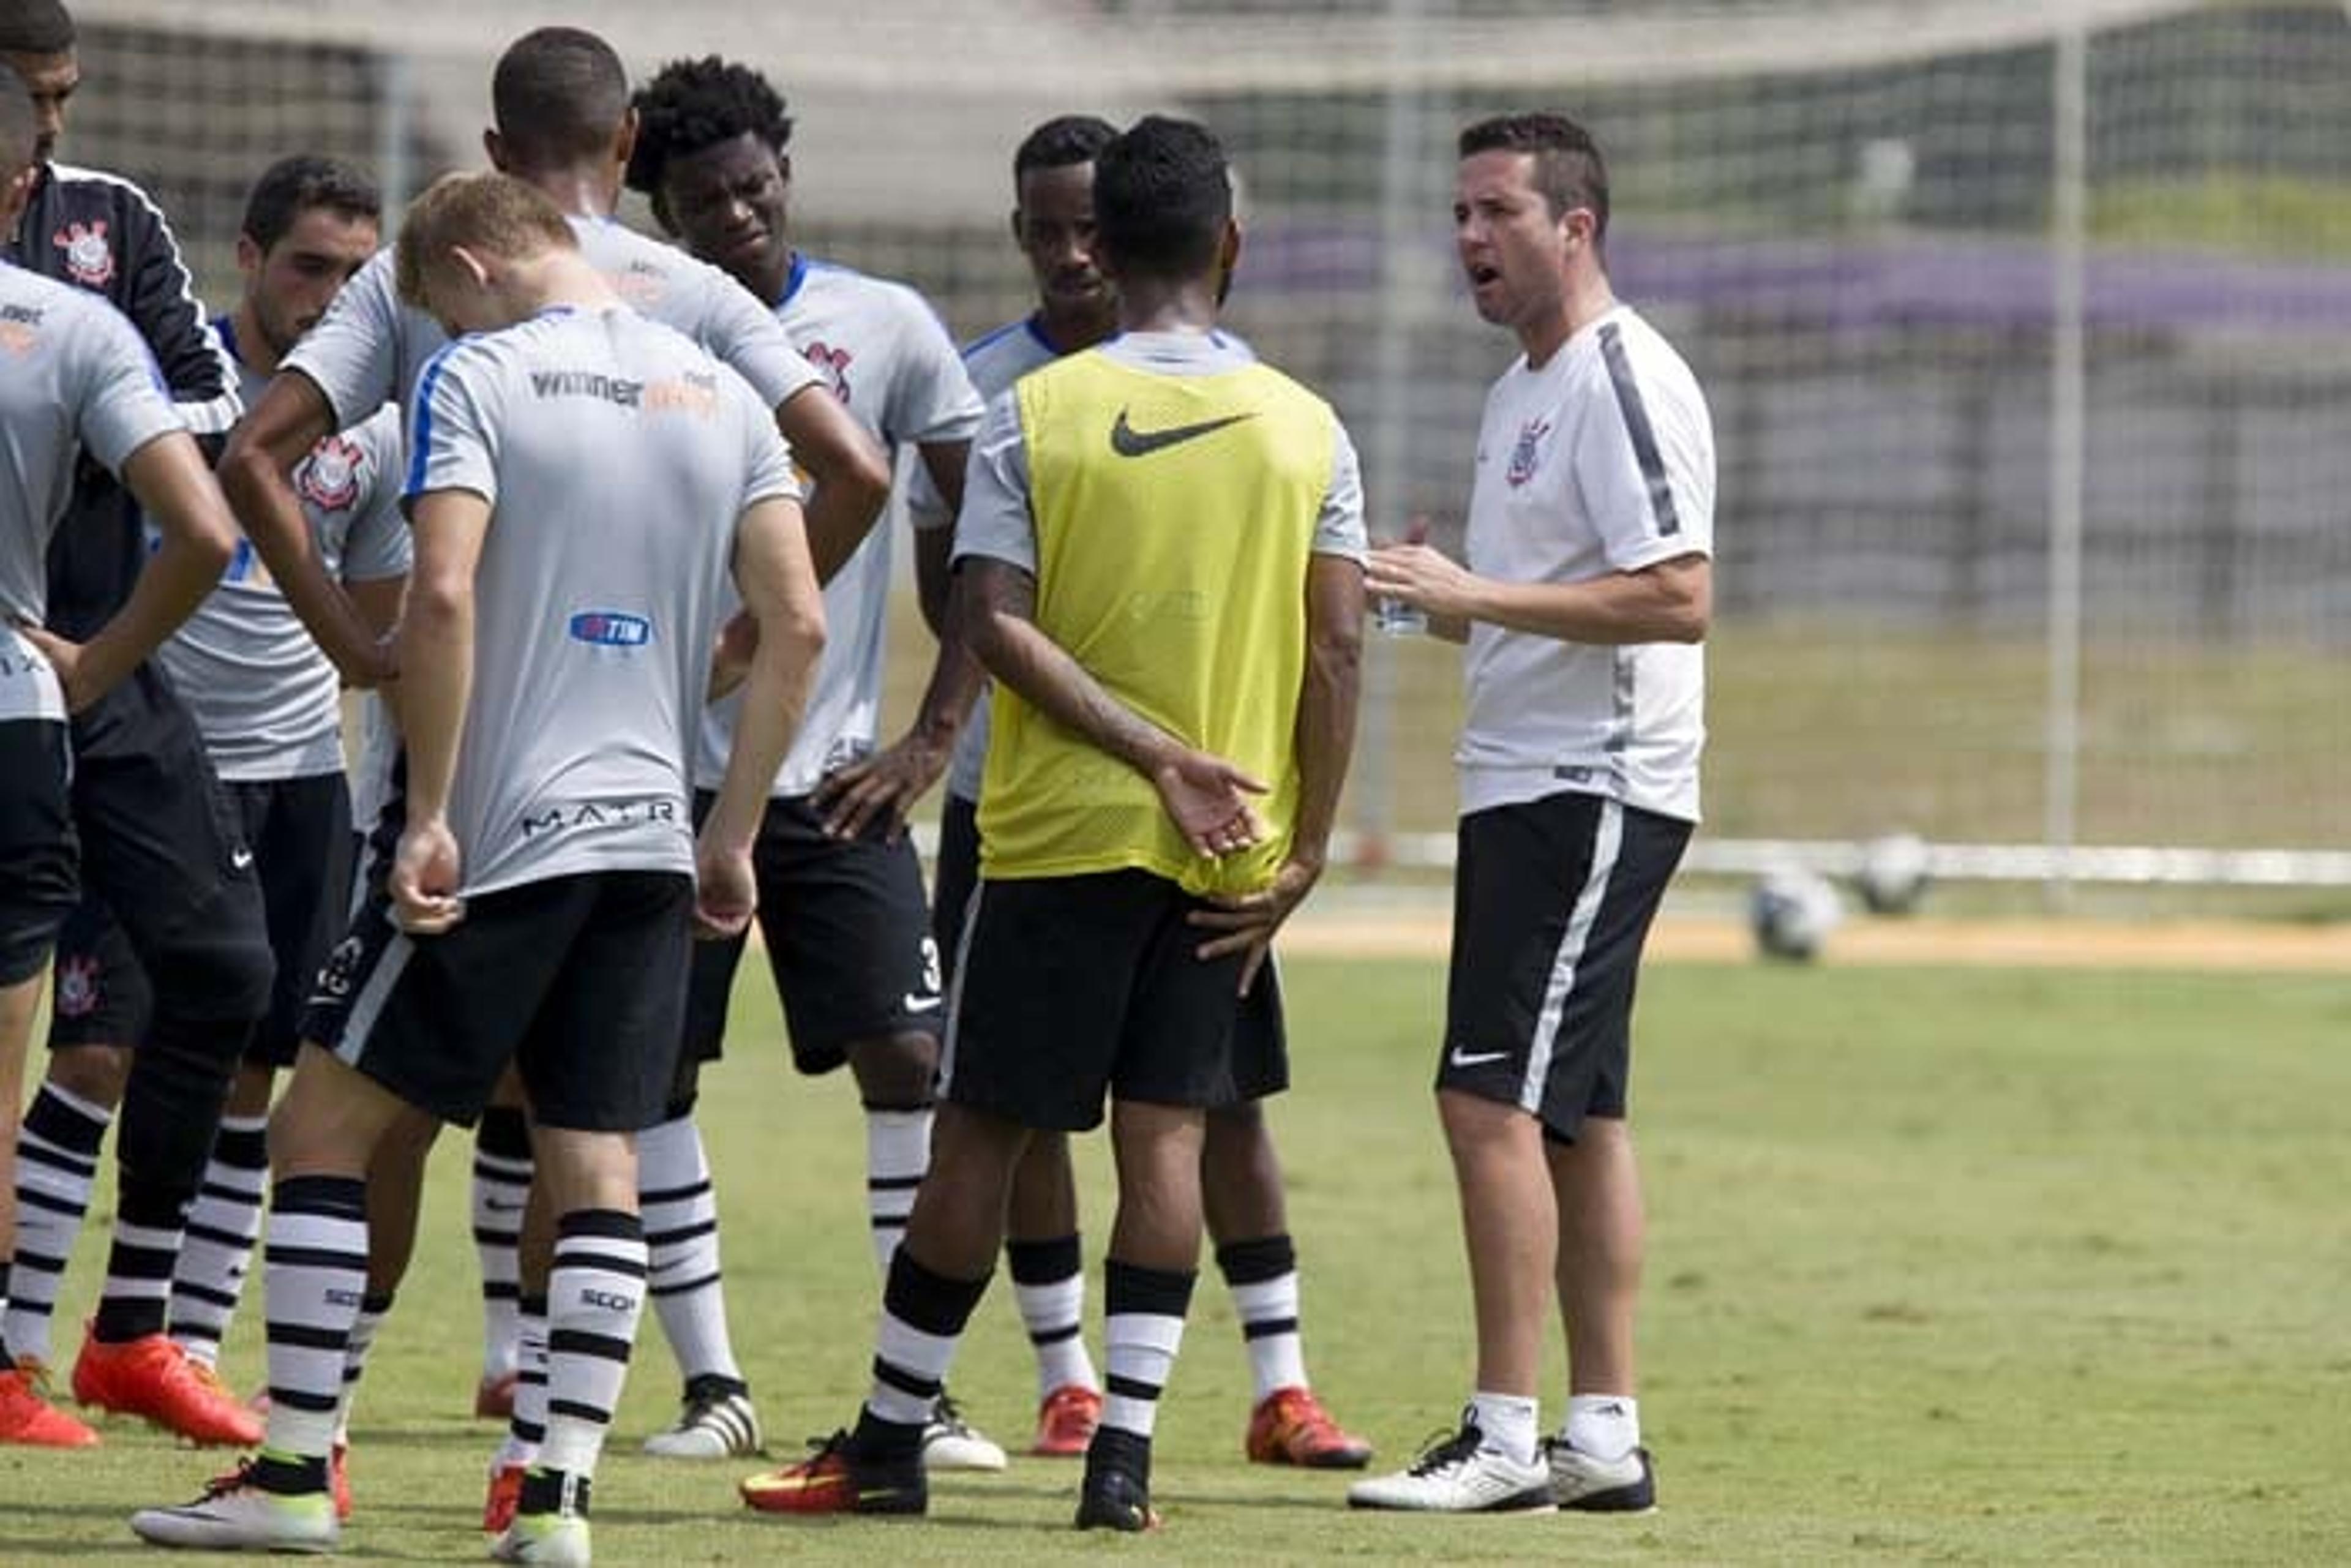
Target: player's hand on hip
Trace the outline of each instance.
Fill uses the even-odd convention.
[[[695,902],[693,919],[694,936],[698,940],[726,940],[744,934],[757,908],[757,882],[748,848],[731,851],[704,844],[697,849]]]
[[[402,930],[414,936],[444,934],[465,919],[465,904],[456,892],[461,884],[461,856],[456,840],[444,821],[413,822],[402,833],[389,880],[395,922]]]
[[[1192,925],[1221,933],[1198,946],[1195,955],[1203,961],[1212,961],[1235,954],[1245,955],[1237,990],[1247,995],[1266,958],[1278,929],[1308,894],[1319,878],[1320,865],[1294,859],[1284,862],[1269,887],[1248,894],[1210,896],[1210,908],[1194,911],[1186,917]]]
[[[1468,570],[1431,547],[1416,542],[1375,547],[1366,555],[1364,586],[1367,596],[1395,601],[1439,615],[1465,614],[1473,577]]]
[[[69,712],[78,714],[89,706],[98,694],[90,691],[81,676],[81,645],[34,624],[17,622],[14,628],[19,637],[31,645],[52,668]]]
[[[1151,779],[1171,820],[1195,852],[1214,859],[1246,850],[1263,841],[1266,832],[1247,797],[1267,793],[1269,786],[1226,760],[1203,751],[1185,750],[1153,772]]]
[[[884,750],[829,774],[817,787],[812,802],[824,815],[824,831],[835,839],[856,839],[878,826],[883,837],[893,841],[903,831],[909,810],[944,774],[949,758],[946,750],[912,733]]]

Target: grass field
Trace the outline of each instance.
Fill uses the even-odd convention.
[[[1169,1525],[1157,1538],[1114,1542],[1068,1531],[1075,1467],[1019,1459],[1005,1477],[942,1481],[927,1523],[784,1521],[748,1516],[731,1492],[741,1466],[664,1467],[632,1451],[667,1411],[674,1375],[652,1323],[598,1492],[597,1541],[605,1563],[1170,1561],[2326,1562],[2351,1556],[2351,1233],[2344,1227],[2351,991],[2333,977],[1659,963],[1646,982],[1637,1094],[1653,1218],[1643,1406],[1664,1507],[1646,1519],[1416,1520],[1348,1514],[1339,1479],[1249,1468],[1238,1457],[1247,1374],[1222,1287],[1207,1279],[1162,1421],[1157,1494]],[[1450,1189],[1426,1086],[1442,972],[1425,961],[1307,959],[1289,967],[1299,1084],[1276,1113],[1304,1261],[1309,1364],[1332,1406],[1399,1463],[1458,1407],[1470,1365],[1466,1291]],[[778,1454],[849,1417],[862,1387],[875,1287],[857,1182],[862,1148],[846,1082],[789,1080],[770,998],[746,984],[734,1053],[704,1103],[724,1200],[735,1324]],[[439,1155],[417,1271],[379,1346],[357,1426],[352,1556],[468,1560],[490,1432],[466,1420],[478,1325],[456,1147]],[[87,1456],[0,1451],[0,1563],[132,1561],[124,1517],[134,1506],[191,1495],[216,1462],[120,1425]],[[1001,1284],[982,1309],[954,1381],[976,1418],[1008,1440],[1024,1437],[1033,1392],[1025,1343]],[[247,1310],[226,1357],[234,1382],[259,1380],[258,1312]],[[1090,1243],[1106,1233],[1104,1165],[1088,1148]],[[99,1257],[87,1237],[69,1301],[85,1301]]]

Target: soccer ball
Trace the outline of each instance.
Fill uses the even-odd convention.
[[[1928,845],[1915,833],[1898,832],[1879,837],[1864,843],[1854,883],[1862,902],[1872,914],[1902,915],[1914,910],[1928,884]]]
[[[1755,886],[1750,903],[1750,925],[1760,951],[1765,957],[1799,962],[1813,959],[1844,915],[1843,904],[1834,885],[1819,874],[1799,869],[1767,873]]]

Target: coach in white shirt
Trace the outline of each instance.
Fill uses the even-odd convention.
[[[1630,1019],[1638,960],[1651,919],[1697,819],[1715,470],[1708,412],[1692,373],[1660,334],[1613,296],[1604,255],[1609,197],[1603,157],[1583,128],[1555,114],[1488,120],[1463,132],[1455,219],[1458,250],[1479,316],[1515,331],[1525,352],[1494,385],[1482,417],[1464,567],[1423,545],[1390,546],[1373,554],[1367,589],[1426,611],[1434,632],[1468,643],[1455,934],[1437,1098],[1462,1196],[1479,1334],[1478,1380],[1459,1430],[1402,1473],[1358,1484],[1353,1505],[1452,1512],[1559,1507],[1615,1512],[1652,1507],[1655,1485],[1635,1406],[1634,1325],[1644,1239],[1638,1174],[1626,1119]],[[1540,1440],[1537,1391],[1546,1309],[1556,1273],[1572,1368],[1567,1421],[1556,1437]]]

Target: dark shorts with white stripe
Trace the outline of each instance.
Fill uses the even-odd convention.
[[[638,1131],[662,1121],[681,1038],[688,972],[693,882],[686,874],[646,871],[609,871],[553,878],[468,898],[464,923],[442,935],[413,939],[395,929],[388,896],[378,880],[323,973],[305,1019],[305,1038],[345,1061],[405,1101],[446,1121],[472,1124],[510,1060],[517,1066],[536,1124],[584,1131]]]
[[[1105,1096],[1144,1103],[1212,1108],[1265,1097],[1288,1087],[1288,1060],[1278,977],[1269,961],[1245,997],[1237,994],[1241,961],[1238,955],[1204,962],[1196,956],[1204,933],[1186,917],[1206,904],[1162,877],[1137,869],[1049,878],[985,881],[970,904],[942,1067],[944,1097],[1040,1130],[1083,1131],[1101,1124]]]
[[[1437,1086],[1520,1106],[1541,1120],[1548,1136],[1572,1142],[1586,1116],[1623,1119],[1629,1092],[1630,1026],[1640,956],[1653,917],[1690,836],[1691,824],[1589,794],[1565,793],[1467,814],[1458,824],[1454,930],[1445,1033]]]
[[[809,797],[776,797],[768,803],[753,848],[761,941],[785,1018],[794,1067],[803,1074],[823,1074],[844,1065],[851,1047],[897,1035],[941,1032],[945,994],[918,855],[908,834],[887,835],[878,827],[852,841],[832,838]],[[748,937],[695,943],[677,1101],[694,1098],[700,1065],[721,1058],[730,1011],[733,982]],[[694,818],[698,828],[715,801],[715,793],[696,791]]]

